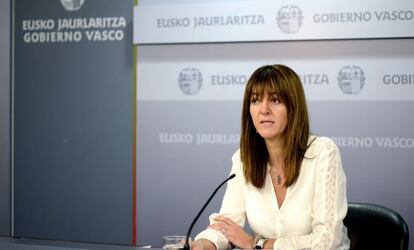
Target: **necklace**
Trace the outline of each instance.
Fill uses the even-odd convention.
[[[281,177],[283,170],[280,171],[280,172],[276,174],[276,179],[275,177],[276,183],[277,185],[281,185],[282,181],[282,175]],[[269,170],[269,172],[271,175],[272,177],[272,170]],[[273,172],[274,174],[274,171]]]
[[[276,180],[277,184],[280,185],[281,185],[281,176],[279,175],[277,175]]]

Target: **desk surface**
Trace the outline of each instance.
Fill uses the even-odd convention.
[[[129,250],[162,249],[160,248],[154,248],[139,246],[116,245],[112,244],[95,244],[89,243],[71,242],[48,240],[29,239],[23,238],[0,237],[0,249],[15,250],[72,250],[79,249],[84,250],[88,249],[95,250]]]

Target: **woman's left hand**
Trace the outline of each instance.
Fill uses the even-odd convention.
[[[209,228],[216,230],[220,232],[234,245],[238,248],[243,249],[252,249],[254,244],[254,237],[248,234],[237,224],[230,219],[224,216],[220,215],[215,218],[216,223],[210,225]]]

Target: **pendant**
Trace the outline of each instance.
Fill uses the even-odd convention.
[[[280,185],[281,185],[281,176],[279,175],[277,175],[276,180],[277,184]]]

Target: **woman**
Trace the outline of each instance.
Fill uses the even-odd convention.
[[[196,240],[192,245],[192,250],[205,249],[227,249],[231,246],[243,249],[340,249],[349,249],[349,241],[343,221],[347,211],[346,188],[346,180],[342,167],[339,151],[333,141],[325,137],[318,137],[310,134],[308,114],[304,92],[300,79],[293,70],[283,65],[267,65],[256,70],[248,80],[245,90],[243,103],[240,148],[232,157],[233,166],[231,172],[236,174],[235,178],[229,181],[219,214],[210,215],[210,227],[196,236]],[[247,218],[254,235],[250,235],[243,228]]]

